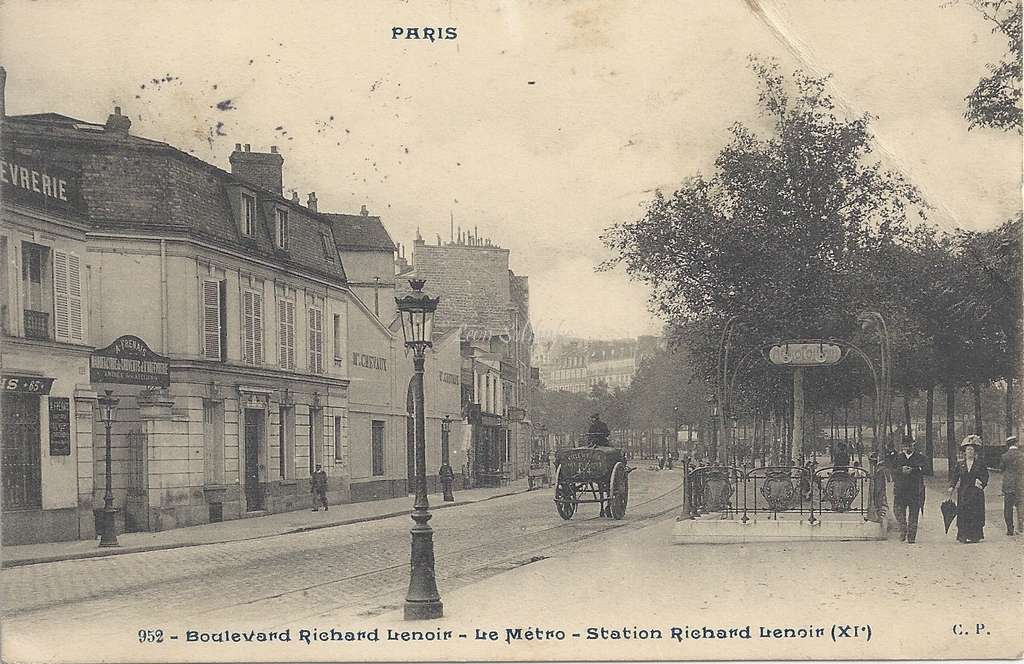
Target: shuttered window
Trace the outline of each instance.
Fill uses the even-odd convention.
[[[281,368],[294,370],[296,366],[295,349],[295,301],[279,299],[279,355]]]
[[[264,362],[263,349],[263,316],[262,297],[259,293],[247,290],[243,292],[243,348],[245,363],[252,365],[260,365]]]
[[[319,309],[309,308],[309,371],[312,373],[323,373],[323,312]]]
[[[54,250],[54,332],[57,340],[72,343],[82,343],[85,337],[81,283],[81,269],[79,256],[73,253]]]
[[[202,284],[203,340],[203,355],[205,359],[220,360],[224,359],[225,341],[224,291],[224,282],[215,280],[203,280]]]

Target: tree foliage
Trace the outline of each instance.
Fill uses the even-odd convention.
[[[967,107],[964,114],[969,123],[969,128],[984,127],[997,128],[1005,131],[1014,130],[1020,133],[1022,129],[1022,110],[1021,103],[1022,81],[1022,0],[971,0],[971,4],[988,21],[994,24],[991,32],[1003,34],[1008,42],[1008,50],[999,62],[987,64],[988,75],[981,78],[974,90],[966,97]]]

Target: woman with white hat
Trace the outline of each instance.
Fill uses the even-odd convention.
[[[964,460],[955,467],[951,480],[950,496],[957,491],[957,541],[970,544],[984,539],[983,529],[985,524],[985,502],[984,489],[989,480],[989,474],[981,457],[982,439],[976,435],[969,435],[963,441],[960,446],[964,454]]]

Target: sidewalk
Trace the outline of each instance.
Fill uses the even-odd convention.
[[[3,568],[40,563],[114,555],[247,540],[308,531],[411,514],[413,497],[407,496],[389,499],[332,505],[329,511],[312,512],[309,508],[294,511],[161,531],[118,534],[119,548],[98,548],[96,540],[81,540],[0,547]],[[440,493],[429,496],[431,510],[469,504],[527,491],[527,480],[523,478],[504,487],[468,489],[455,492],[455,502],[442,502]]]

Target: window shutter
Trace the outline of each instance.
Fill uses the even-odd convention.
[[[73,342],[81,342],[85,339],[84,328],[82,298],[80,257],[76,254],[68,253],[68,291],[69,313],[69,325],[70,329],[69,340]]]
[[[296,365],[295,348],[295,303],[290,301],[288,309],[289,315],[288,344],[289,358],[289,366],[294,369]]]
[[[279,301],[280,361],[282,368],[295,369],[295,341],[294,330],[295,322],[294,318],[295,306],[294,302],[282,299]]]
[[[323,373],[322,351],[323,329],[323,315],[321,310],[311,308],[309,311],[309,347],[310,353],[309,368],[311,373]]]
[[[206,280],[202,281],[203,289],[203,353],[205,358],[218,360],[222,359],[221,338],[221,295],[220,282],[212,280]]]
[[[68,287],[68,254],[62,251],[54,250],[53,270],[54,276],[53,284],[54,294],[54,327],[56,340],[70,341],[70,307]]]
[[[243,291],[243,350],[246,364],[255,364],[254,344],[253,293],[249,291]]]
[[[263,326],[262,295],[253,292],[253,336],[254,364],[262,364],[264,360],[263,349]]]

